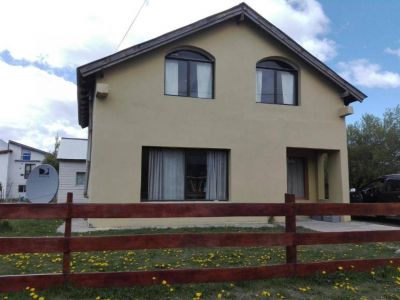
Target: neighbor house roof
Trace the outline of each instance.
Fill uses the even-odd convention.
[[[345,105],[355,101],[363,101],[367,96],[340,76],[297,43],[291,38],[260,15],[245,3],[242,3],[227,10],[208,17],[186,26],[170,32],[148,41],[123,50],[111,55],[84,65],[77,69],[78,97],[78,113],[79,123],[83,128],[88,126],[89,102],[90,96],[94,88],[95,78],[95,74],[103,70],[121,63],[145,53],[183,38],[228,20],[236,18],[240,21],[250,21],[260,28],[268,37],[272,37],[278,42],[289,49],[296,55],[337,86],[343,91],[342,96]]]
[[[87,139],[69,138],[62,138],[60,142],[60,145],[58,150],[57,159],[62,160],[86,160],[87,150],[87,145],[88,141]]]
[[[1,139],[0,140],[0,150],[7,150],[8,148],[8,143]]]
[[[45,155],[50,153],[33,147],[23,144],[20,143],[12,140],[9,140],[9,144],[13,144],[18,146],[29,150],[38,152]]]

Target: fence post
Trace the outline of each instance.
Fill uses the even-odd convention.
[[[68,194],[67,192],[67,215],[65,221],[64,241],[63,258],[63,268],[62,272],[64,277],[64,284],[66,284],[68,280],[68,276],[70,273],[70,265],[71,259],[70,248],[71,226],[72,209],[73,197],[73,193],[69,192]]]
[[[295,199],[295,195],[291,194],[285,194],[285,203],[288,204],[289,209],[288,210],[288,215],[286,215],[285,220],[285,232],[293,234],[293,244],[289,246],[286,246],[286,263],[289,264],[294,264],[294,277],[296,274],[297,255],[296,232],[296,220]]]

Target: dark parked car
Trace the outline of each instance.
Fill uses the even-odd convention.
[[[350,202],[355,203],[375,203],[400,202],[400,174],[391,174],[382,176],[371,182],[359,189],[355,191],[354,190],[350,192]]]

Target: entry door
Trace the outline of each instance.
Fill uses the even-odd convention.
[[[287,185],[289,194],[294,194],[298,198],[306,198],[305,187],[306,162],[306,158],[292,157],[287,157]]]

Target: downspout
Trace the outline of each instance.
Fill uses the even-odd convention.
[[[89,199],[88,188],[90,177],[91,164],[92,144],[92,140],[93,120],[93,96],[92,92],[89,96],[89,114],[88,135],[88,144],[87,148],[86,167],[86,179],[84,189],[84,197]]]

